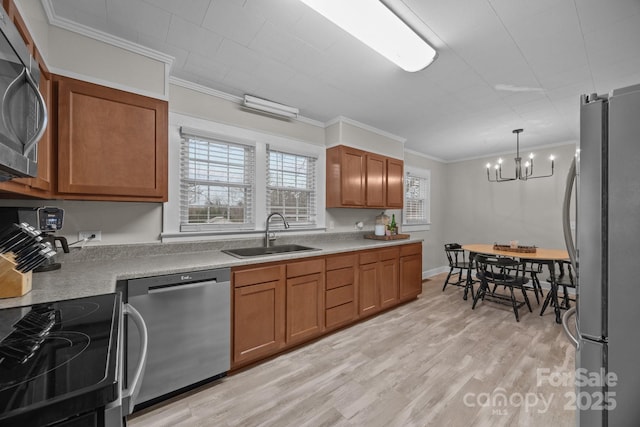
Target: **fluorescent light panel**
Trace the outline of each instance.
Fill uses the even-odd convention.
[[[301,1],[380,54],[406,71],[415,72],[423,69],[433,62],[436,56],[436,51],[381,2],[376,0],[301,0]]]
[[[299,109],[256,97],[249,95],[245,95],[243,105],[248,108],[261,111],[280,116],[291,118],[297,118],[299,113]]]

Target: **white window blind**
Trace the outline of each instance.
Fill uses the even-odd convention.
[[[229,230],[254,228],[255,223],[254,210],[255,186],[255,147],[225,140],[208,134],[182,128],[181,159],[180,169],[181,173],[180,208],[181,231]]]
[[[309,156],[277,151],[267,147],[267,215],[276,212],[283,214],[291,226],[309,227],[315,225],[317,221],[316,198],[316,166],[317,158]]]
[[[429,184],[428,173],[422,174],[418,174],[410,172],[406,172],[405,181],[405,193],[403,215],[403,224],[408,225],[424,225],[429,224],[430,220],[429,215]]]

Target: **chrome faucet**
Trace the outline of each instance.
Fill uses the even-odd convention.
[[[276,237],[274,232],[270,233],[269,228],[270,221],[273,216],[278,216],[282,218],[284,225],[285,229],[289,229],[289,224],[281,213],[274,212],[276,213],[272,213],[267,217],[266,221],[265,242],[265,247],[269,247],[271,241],[275,241]]]

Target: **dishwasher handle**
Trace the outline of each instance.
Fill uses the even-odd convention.
[[[196,288],[199,288],[218,283],[216,280],[210,280],[212,281],[201,282],[186,284],[181,284],[158,286],[149,288],[148,293],[151,294],[163,293],[179,291]]]
[[[123,313],[131,318],[139,331],[140,339],[140,359],[136,368],[133,378],[127,388],[123,390],[123,398],[129,398],[128,404],[128,408],[126,408],[126,413],[131,414],[135,405],[135,401],[140,391],[143,376],[146,365],[148,345],[148,332],[147,327],[142,316],[134,307],[129,304],[124,305]]]
[[[172,274],[131,279],[127,281],[127,293],[129,300],[133,297],[146,295],[157,292],[168,292],[174,290],[185,290],[190,286],[197,287],[200,285],[215,283],[220,284],[230,282],[231,276],[229,267],[214,269]]]

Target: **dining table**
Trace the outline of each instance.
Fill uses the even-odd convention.
[[[488,255],[525,259],[547,265],[550,273],[550,287],[551,297],[554,308],[556,323],[561,324],[561,310],[558,298],[558,287],[555,272],[555,262],[560,261],[569,260],[568,252],[564,249],[535,248],[535,252],[520,252],[518,248],[511,250],[496,249],[494,244],[463,244],[462,248],[471,254],[478,253]]]

